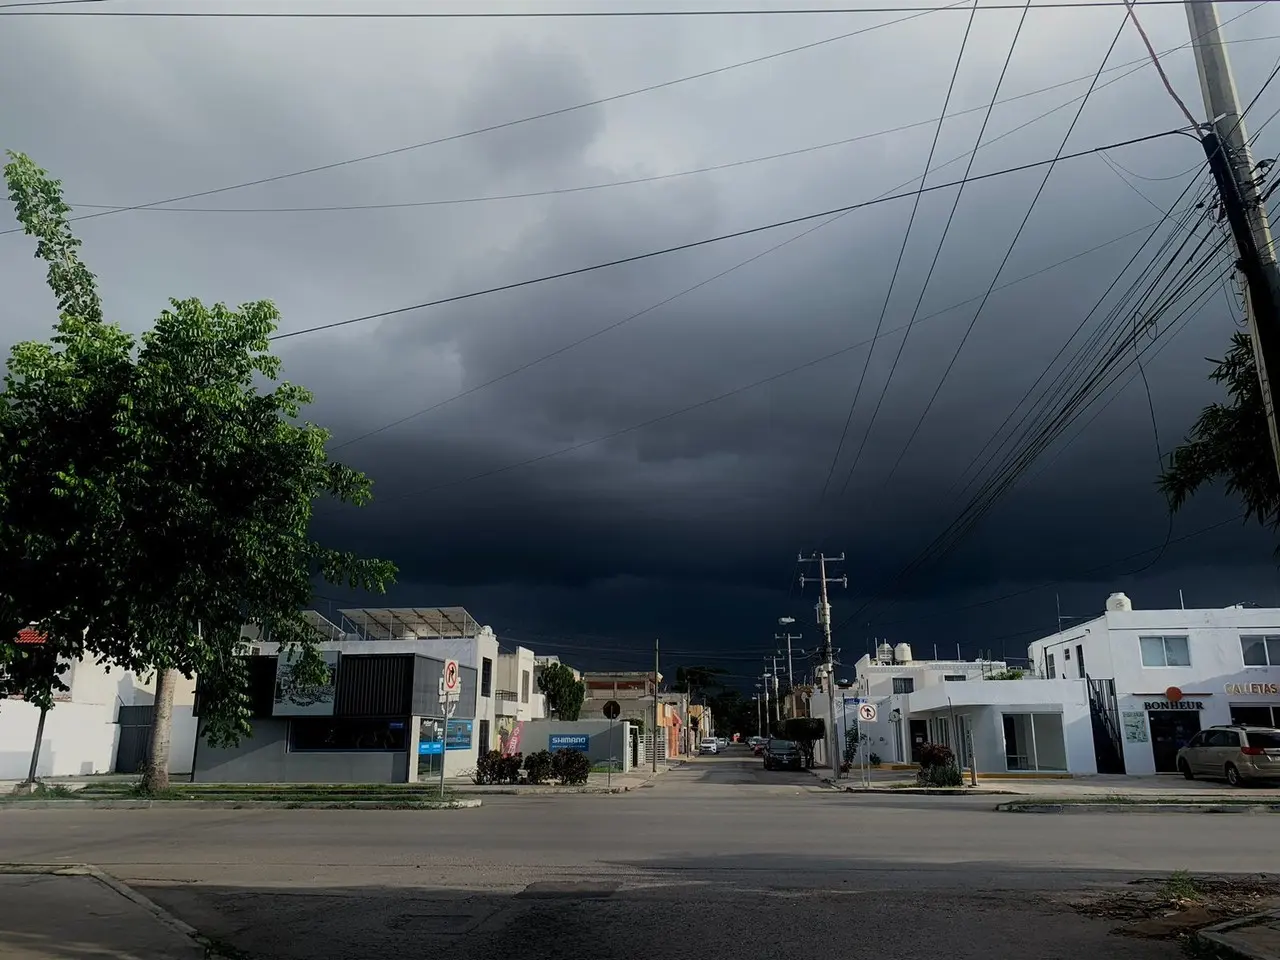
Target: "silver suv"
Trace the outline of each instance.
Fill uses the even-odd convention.
[[[1280,729],[1244,725],[1213,726],[1197,733],[1188,744],[1179,750],[1177,756],[1177,768],[1187,780],[1198,776],[1215,779],[1224,779],[1233,786],[1241,786],[1247,781],[1280,780]]]

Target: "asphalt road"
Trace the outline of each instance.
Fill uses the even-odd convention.
[[[1166,871],[1255,872],[1274,870],[1280,818],[1159,814],[1044,816],[994,813],[995,798],[856,796],[826,791],[807,773],[767,772],[743,751],[693,761],[625,795],[502,796],[465,811],[0,811],[0,861],[91,862],[134,885],[196,927],[255,958],[404,956],[568,958],[598,960],[697,956],[701,960],[805,957],[836,952],[902,957],[1168,958],[1172,945],[1113,935],[1107,922],[1084,919],[1062,903],[1079,891],[1098,890]]]

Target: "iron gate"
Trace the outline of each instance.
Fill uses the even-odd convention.
[[[119,709],[117,722],[120,728],[114,768],[115,773],[136,773],[142,770],[146,761],[154,715],[154,705],[122,706]]]

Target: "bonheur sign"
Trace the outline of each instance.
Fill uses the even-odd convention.
[[[1204,710],[1204,701],[1183,699],[1178,701],[1161,700],[1145,701],[1143,705],[1144,710],[1151,711],[1186,710]]]
[[[332,716],[334,712],[334,701],[339,655],[338,651],[319,651],[328,669],[328,683],[317,686],[300,685],[293,679],[293,663],[298,655],[297,651],[282,649],[278,655],[273,716]]]
[[[1274,683],[1226,683],[1225,692],[1229,695],[1275,695],[1280,694],[1280,684]]]

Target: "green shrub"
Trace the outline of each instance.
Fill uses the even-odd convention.
[[[937,764],[922,768],[917,777],[918,781],[921,785],[933,787],[958,787],[963,786],[963,778],[959,768],[953,764]]]
[[[954,754],[950,747],[939,743],[923,743],[920,750],[920,763],[922,770],[935,766],[946,766],[955,764]]]
[[[477,767],[473,775],[473,781],[478,785],[485,785],[503,782],[503,756],[499,750],[491,750],[478,757]]]
[[[498,767],[499,778],[496,782],[508,784],[519,784],[523,760],[523,756],[520,752],[512,755],[502,757]]]
[[[559,750],[552,757],[552,769],[555,777],[564,785],[585,784],[589,776],[591,764],[585,753],[574,750]]]
[[[882,761],[880,756],[876,753],[872,752],[869,756],[869,762],[871,766],[879,766]]]
[[[524,759],[525,778],[529,784],[544,784],[550,779],[553,773],[554,762],[552,754],[547,749],[532,753]]]

